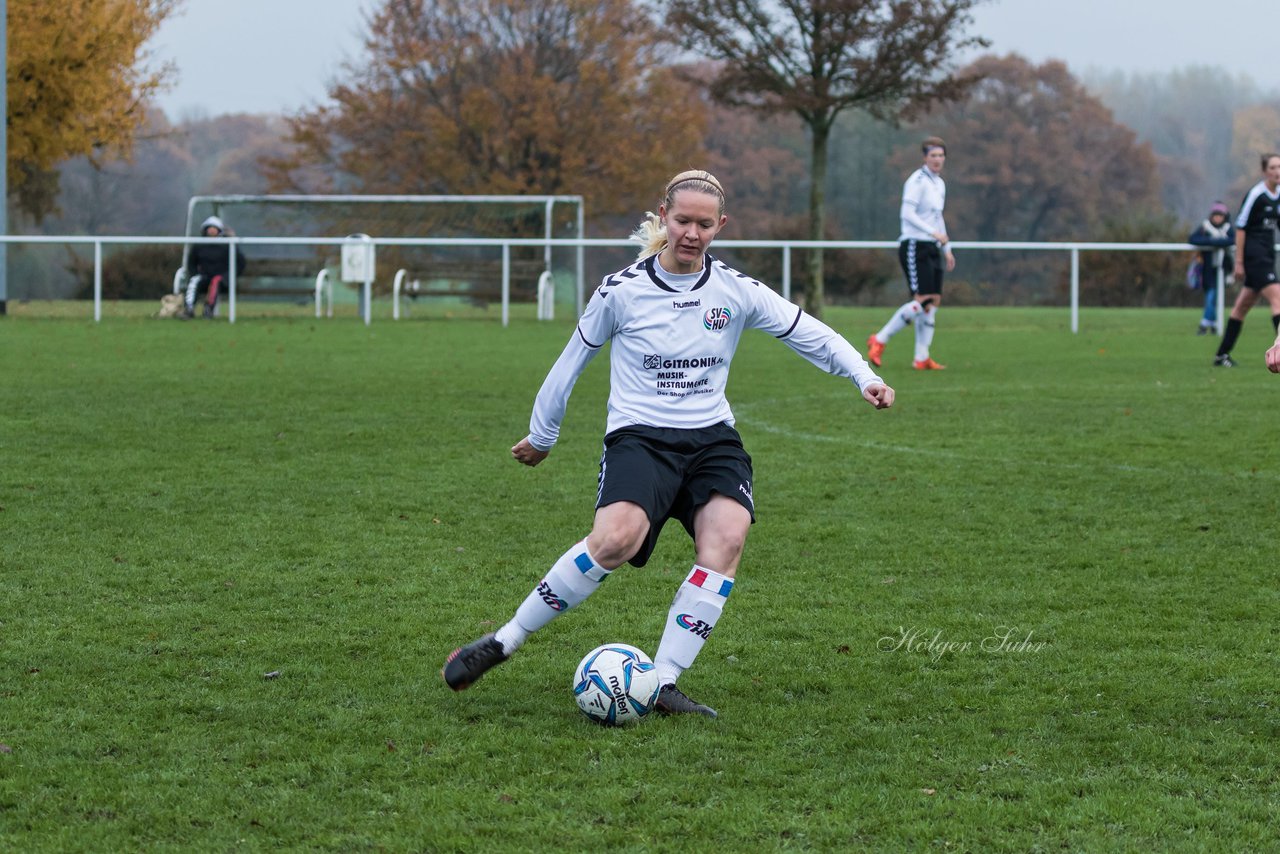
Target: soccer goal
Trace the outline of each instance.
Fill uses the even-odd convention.
[[[585,215],[581,195],[257,195],[193,195],[188,204],[185,234],[196,236],[205,217],[216,215],[241,238],[340,238],[358,234],[382,240],[405,238],[490,238],[553,239],[582,237]],[[446,301],[484,307],[501,301],[505,278],[510,302],[537,304],[537,317],[550,317],[557,302],[574,306],[583,278],[583,248],[527,245],[509,247],[505,257],[501,246],[383,244],[377,247],[373,295],[396,297],[395,316],[400,317],[400,298],[408,305],[426,302]],[[341,279],[340,246],[292,242],[276,245],[257,242],[243,246],[248,263],[237,291],[247,299],[285,299],[294,293],[299,303],[313,298],[318,274],[327,270],[329,281]],[[337,302],[355,303],[360,298],[356,284],[336,288]]]

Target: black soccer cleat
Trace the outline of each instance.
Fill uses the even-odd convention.
[[[444,680],[451,689],[458,691],[464,690],[480,679],[485,672],[508,658],[500,642],[496,640],[494,634],[490,633],[465,646],[453,651],[446,661],[441,673]]]
[[[655,710],[663,714],[697,714],[712,718],[718,717],[717,712],[710,707],[694,701],[677,688],[673,682],[661,686],[655,705]]]
[[[1221,355],[1215,356],[1214,365],[1218,367],[1234,367],[1238,364],[1231,358],[1229,354],[1223,354]]]

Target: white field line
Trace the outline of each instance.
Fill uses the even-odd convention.
[[[846,435],[827,435],[806,432],[774,424],[753,413],[757,408],[783,404],[799,404],[826,399],[816,395],[773,398],[732,405],[736,416],[740,416],[741,425],[749,429],[758,429],[796,441],[834,443],[849,447],[862,447],[874,450],[953,460],[975,464],[989,465],[993,462],[1070,471],[1084,470],[1122,472],[1170,477],[1230,477],[1280,479],[1280,473],[1272,471],[1230,471],[1168,466],[1143,466],[1126,464],[1089,462],[1071,463],[1007,454],[999,456],[939,448],[929,445],[918,446],[898,444],[863,438],[852,432]],[[859,397],[853,400],[858,405],[866,405]]]

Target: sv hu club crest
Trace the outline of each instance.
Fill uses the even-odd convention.
[[[703,324],[707,330],[718,332],[724,330],[728,325],[731,319],[731,313],[728,307],[715,307],[707,310],[704,315]]]

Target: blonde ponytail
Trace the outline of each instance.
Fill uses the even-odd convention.
[[[658,215],[651,212],[646,212],[644,218],[630,235],[630,239],[640,243],[641,247],[638,253],[638,258],[644,258],[661,252],[666,246],[668,242],[668,235],[665,225],[661,224]]]

